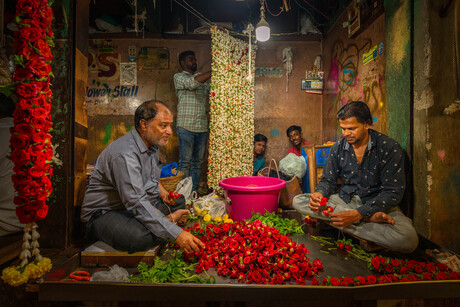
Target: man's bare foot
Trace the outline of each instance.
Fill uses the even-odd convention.
[[[393,218],[387,214],[383,212],[378,212],[376,213],[370,217],[369,222],[380,223],[387,223],[391,225],[395,225],[393,224],[395,223]]]
[[[166,216],[171,222],[182,224],[186,222],[190,211],[185,209],[180,209]]]

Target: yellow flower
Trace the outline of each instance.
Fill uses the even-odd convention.
[[[224,219],[222,220],[225,220],[229,218],[228,214],[224,214],[222,218]]]
[[[203,219],[206,223],[207,222],[211,220],[211,215],[207,214],[206,214]]]
[[[220,216],[216,216],[214,219],[215,222],[222,222],[222,218]]]
[[[231,223],[229,224],[233,223],[233,220],[232,219],[224,219],[224,223]]]
[[[4,281],[12,286],[18,286],[25,283],[29,280],[29,273],[24,270],[22,274],[19,270],[19,266],[12,266],[14,267],[9,267],[5,268],[2,272],[2,278]]]
[[[278,208],[278,213],[282,213],[284,211],[280,208]]]

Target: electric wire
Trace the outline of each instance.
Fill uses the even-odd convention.
[[[324,14],[319,10],[315,8],[315,7],[305,0],[302,1],[304,2],[314,9],[316,11],[326,18],[328,20],[330,20],[330,18]]]
[[[178,0],[174,0],[175,4],[176,3],[196,17],[206,23],[207,25],[212,26],[217,26],[218,28],[222,28],[226,31],[227,31],[233,35],[246,37],[250,36],[247,34],[239,33],[219,26],[207,18],[197,10],[185,1],[183,0],[183,2],[187,4],[186,5],[182,4]],[[318,25],[323,25],[316,21],[309,10],[305,8],[296,1],[298,0],[294,0],[298,6],[307,12],[312,18],[314,22]],[[299,35],[299,32],[291,32],[289,33],[282,33],[274,34],[276,33],[271,33],[272,36]],[[251,10],[248,3],[247,2],[250,12],[252,11]],[[289,1],[289,7],[290,5],[290,0]]]
[[[271,12],[268,6],[268,4],[267,0],[264,1],[264,2],[267,12],[269,12],[272,16],[276,17],[280,15],[284,10],[284,6],[283,5],[280,9],[280,12],[277,14],[276,15]]]

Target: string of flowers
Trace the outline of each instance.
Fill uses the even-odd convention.
[[[255,72],[255,52],[250,53],[253,60],[249,61],[249,52],[248,44],[232,37],[227,33],[211,27],[212,39],[212,77],[210,97],[210,125],[208,171],[208,186],[216,191],[220,191],[219,181],[226,178],[238,176],[250,176],[252,172],[254,121],[254,76],[248,78],[248,71]],[[251,48],[255,51],[255,45]],[[248,69],[251,64],[251,70]]]
[[[53,16],[51,6],[53,1],[43,0],[18,0],[16,6],[16,22],[19,30],[15,32],[14,55],[15,70],[13,76],[13,83],[9,86],[16,101],[16,108],[13,115],[14,126],[11,130],[10,146],[11,152],[10,158],[14,164],[14,174],[12,178],[17,194],[14,199],[16,207],[16,213],[21,223],[25,224],[22,249],[20,254],[21,264],[4,269],[2,273],[2,279],[14,287],[26,282],[30,279],[37,278],[49,271],[52,267],[51,260],[40,255],[37,226],[35,222],[46,217],[49,208],[46,202],[52,191],[51,178],[53,169],[51,165],[53,154],[50,131],[52,126],[51,117],[51,102],[52,92],[50,88],[50,78],[54,77],[51,70],[51,62],[53,58],[50,47],[54,47],[51,25]]]

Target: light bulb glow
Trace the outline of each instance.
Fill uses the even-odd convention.
[[[261,18],[259,22],[256,26],[256,31],[255,29],[256,35],[257,42],[258,41],[263,42],[268,40],[270,37],[270,30],[269,25],[262,14],[261,13]]]
[[[267,41],[270,37],[270,28],[267,26],[260,26],[256,28],[256,39],[261,42]]]

